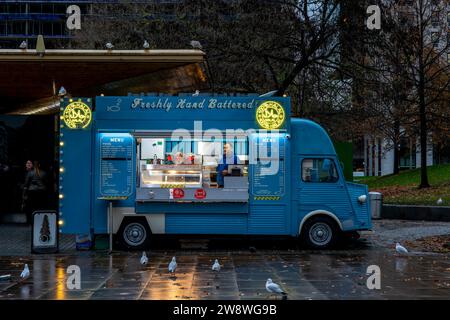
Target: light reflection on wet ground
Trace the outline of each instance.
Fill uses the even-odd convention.
[[[375,248],[363,241],[359,241],[346,248],[330,251],[317,252],[297,249],[294,245],[274,242],[269,245],[256,242],[256,250],[248,250],[247,243],[229,250],[217,245],[205,250],[185,250],[168,246],[155,248],[148,253],[149,263],[145,266],[139,265],[140,252],[116,252],[110,255],[105,252],[78,252],[74,254],[41,255],[0,257],[0,274],[13,274],[13,282],[0,282],[0,299],[231,299],[275,299],[265,291],[265,280],[270,277],[288,293],[288,299],[450,299],[450,260],[448,256],[422,253],[413,253],[407,256],[399,256],[392,250],[384,248]],[[66,285],[67,278],[66,269],[69,265],[78,265],[81,269],[81,290],[69,290]],[[369,290],[366,286],[368,265],[378,265],[381,269],[381,290]],[[25,262],[30,265],[31,277],[20,283],[16,282]],[[168,274],[167,267],[173,255],[177,257],[178,266],[175,277]],[[223,267],[217,274],[210,269],[216,257]]]

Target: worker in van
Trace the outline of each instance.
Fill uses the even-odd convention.
[[[217,169],[217,183],[219,188],[223,188],[224,186],[224,176],[228,175],[228,165],[238,164],[238,160],[237,157],[234,153],[233,146],[229,143],[225,143],[223,147],[223,153],[222,162],[218,164]]]

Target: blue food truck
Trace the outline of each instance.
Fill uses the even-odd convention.
[[[344,181],[343,171],[331,140],[323,128],[312,121],[290,117],[291,106],[289,97],[267,97],[255,95],[187,95],[141,94],[124,96],[99,96],[94,99],[86,98],[62,99],[60,111],[60,141],[59,214],[61,232],[82,235],[114,234],[115,242],[121,249],[146,249],[153,236],[161,234],[182,235],[272,235],[297,237],[311,248],[321,249],[333,246],[342,234],[371,229],[371,221],[367,186]]]

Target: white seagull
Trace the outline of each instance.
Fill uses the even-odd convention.
[[[271,278],[268,278],[266,282],[266,289],[269,293],[274,294],[280,294],[284,296],[286,296],[287,295],[278,284],[274,283]]]
[[[111,42],[107,42],[109,43],[105,43],[107,44],[105,45],[108,50],[112,50],[114,46]]]
[[[145,49],[149,49],[150,47],[150,45],[148,41],[146,40],[144,40],[143,47]]]
[[[192,40],[191,42],[190,40],[190,45],[195,49],[200,49],[201,51],[202,47],[202,46],[200,42],[196,40]]]
[[[220,265],[218,259],[215,259],[215,261],[213,265],[212,266],[212,270],[215,271],[220,271],[221,266]]]
[[[199,96],[200,92],[199,90],[196,90],[194,94],[191,95],[194,96],[194,97]]]
[[[67,93],[66,89],[62,86],[61,87],[58,92],[58,95],[61,96],[65,96]]]
[[[30,271],[28,265],[29,264],[25,264],[24,268],[20,275],[20,278],[23,280],[27,279],[30,275]]]
[[[404,253],[408,253],[408,250],[397,242],[396,244],[396,248],[395,246],[397,252],[402,254]]]
[[[22,41],[19,47],[21,49],[27,49],[27,42],[26,41]]]
[[[436,203],[438,204],[436,205],[442,205],[443,203],[443,202],[442,198],[439,198]]]
[[[171,273],[175,273],[176,267],[177,269],[177,264],[176,259],[174,256],[169,264],[168,269],[168,271]]]
[[[140,262],[142,265],[146,265],[148,262],[148,257],[146,255],[145,251],[144,251],[140,259]]]

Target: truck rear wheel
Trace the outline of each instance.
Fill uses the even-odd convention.
[[[125,217],[116,235],[118,242],[120,248],[124,250],[145,250],[149,248],[151,239],[151,231],[149,226],[145,217]]]
[[[307,220],[304,225],[300,236],[303,243],[307,246],[312,249],[328,249],[334,247],[337,243],[339,239],[340,230],[335,221],[331,218],[324,216],[316,216]]]

